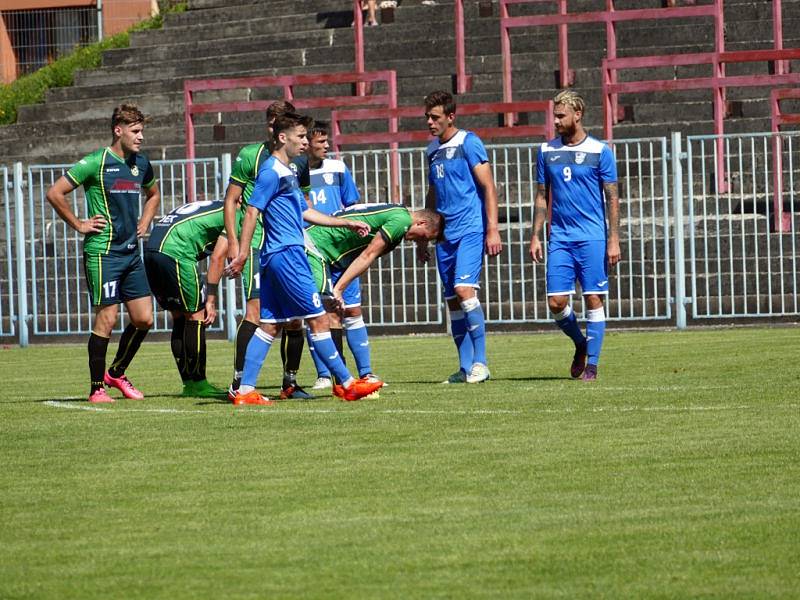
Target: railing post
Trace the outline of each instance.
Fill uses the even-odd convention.
[[[225,328],[228,341],[235,342],[236,334],[236,284],[234,278],[226,278],[225,291]],[[221,158],[221,169],[223,189],[227,189],[227,185],[230,178],[232,168],[231,153],[224,153]]]
[[[363,24],[363,17],[361,9],[361,4],[360,0],[354,0],[353,5],[354,16],[353,25],[355,53],[354,61],[356,73],[363,74],[365,71],[364,41]],[[361,81],[356,84],[356,94],[363,97],[366,93],[366,87],[365,82]]]
[[[23,171],[21,162],[16,162],[14,166],[14,175],[13,179],[14,185],[15,227],[17,275],[18,310],[18,321],[19,343],[20,347],[27,347],[29,344],[27,294],[27,257],[25,249],[25,227],[23,189]]]
[[[673,189],[674,239],[675,273],[675,303],[676,325],[678,329],[685,329],[687,325],[686,319],[685,268],[684,259],[683,186],[682,152],[681,132],[672,132],[671,155]]]
[[[97,0],[96,5],[97,24],[98,34],[98,42],[103,40],[103,6],[102,0]]]
[[[471,76],[466,73],[465,33],[464,20],[464,11],[463,0],[455,0],[455,12],[454,16],[455,24],[456,48],[456,94],[463,94],[469,91],[471,87]]]

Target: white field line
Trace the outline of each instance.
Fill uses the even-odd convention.
[[[321,414],[362,415],[366,412],[377,414],[413,414],[428,415],[432,414],[455,415],[500,415],[533,413],[548,414],[600,413],[653,412],[699,412],[756,410],[768,407],[742,404],[732,405],[702,406],[693,405],[687,406],[668,405],[658,406],[597,406],[550,408],[538,408],[532,407],[525,410],[484,409],[468,410],[383,409],[353,412],[345,410],[312,408],[287,411],[273,408],[263,409],[252,407],[236,410],[235,414],[291,415],[308,414]],[[80,403],[51,400],[42,404],[57,408],[95,412],[114,413],[199,414],[209,415],[218,414],[210,410],[158,408],[129,409],[125,408],[108,408]],[[800,404],[768,405],[770,409],[799,409]]]

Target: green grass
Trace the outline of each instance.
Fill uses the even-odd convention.
[[[87,391],[85,345],[43,345],[0,352],[0,598],[798,598],[800,553],[800,373],[795,356],[800,330],[793,328],[611,333],[607,337],[598,382],[590,386],[565,377],[571,353],[563,334],[490,336],[492,381],[478,386],[440,386],[455,361],[452,343],[443,337],[374,338],[374,366],[390,383],[377,400],[343,404],[328,397],[267,407],[245,407],[177,397],[178,385],[167,342],[146,342],[130,369],[130,378],[149,395],[145,402],[120,401],[105,409],[82,402]],[[210,380],[222,385],[228,380],[232,347],[222,341],[210,343]],[[269,392],[278,378],[275,348],[261,376]],[[305,381],[311,381],[310,360],[304,358]]]

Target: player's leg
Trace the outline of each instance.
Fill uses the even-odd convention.
[[[95,315],[92,329],[87,346],[90,377],[90,390],[89,401],[99,403],[114,402],[105,390],[104,377],[106,366],[107,349],[111,333],[117,321],[119,309],[119,296],[117,276],[109,267],[107,257],[103,256],[84,254],[84,268],[90,303],[94,307]]]
[[[459,370],[452,374],[442,383],[464,383],[472,365],[474,352],[471,338],[467,334],[467,325],[465,316],[461,308],[454,290],[456,257],[457,245],[442,239],[436,246],[437,267],[442,285],[450,319],[451,332],[459,357]]]
[[[594,381],[597,377],[597,369],[606,327],[605,310],[602,302],[608,291],[608,279],[605,241],[591,241],[578,243],[577,251],[579,266],[579,278],[584,295],[586,315],[587,365],[582,377],[584,381]]]
[[[360,278],[355,278],[343,292],[344,306],[344,318],[341,323],[348,345],[356,363],[357,370],[361,378],[373,375],[367,327],[364,321],[361,306]],[[337,280],[341,272],[332,276]]]
[[[281,342],[281,356],[283,368],[283,378],[280,398],[285,399],[307,399],[312,397],[297,384],[296,378],[299,368],[303,351],[304,341],[303,321],[299,318],[290,322],[283,328]]]
[[[574,378],[580,377],[584,370],[586,359],[586,340],[581,331],[575,315],[569,302],[569,296],[575,293],[576,263],[569,244],[554,242],[549,242],[548,249],[546,274],[548,305],[556,325],[573,341],[575,348],[569,374]]]
[[[326,365],[314,347],[311,337],[311,329],[307,326],[306,331],[309,351],[315,366],[317,377],[312,389],[326,389],[332,387],[332,376]],[[320,293],[327,293],[330,287],[329,270],[321,258],[317,255],[307,251],[307,257],[309,264],[317,289]],[[337,346],[341,355],[341,331],[339,334],[339,342]],[[330,325],[334,326],[333,320],[329,315]],[[336,342],[336,336],[332,337]]]
[[[478,383],[489,379],[490,373],[487,365],[486,350],[486,337],[485,316],[476,292],[480,284],[480,275],[483,263],[484,241],[482,234],[470,234],[463,237],[459,242],[456,254],[454,289],[460,309],[463,313],[466,327],[466,334],[471,340],[473,351],[473,358],[466,379],[467,383]]]
[[[260,285],[261,277],[255,250],[251,247],[249,257],[244,266],[241,277],[244,288],[244,295],[246,302],[244,318],[239,323],[235,342],[234,365],[234,372],[232,382],[229,388],[229,396],[232,401],[241,382],[245,354],[248,344],[258,328],[260,316]]]

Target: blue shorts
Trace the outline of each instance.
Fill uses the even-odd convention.
[[[360,278],[356,277],[345,289],[342,294],[346,308],[353,308],[361,305],[361,299]],[[331,280],[332,286],[335,286],[341,276],[345,272],[331,268]]]
[[[281,323],[303,318],[311,318],[323,315],[325,311],[307,261],[304,249],[300,246],[291,246],[266,257],[266,265],[261,267],[260,288],[260,321],[270,323]]]
[[[480,233],[470,233],[457,240],[443,240],[437,243],[436,250],[437,266],[444,290],[445,299],[450,299],[456,297],[454,287],[464,286],[476,288],[480,288],[480,275],[483,264],[484,246],[484,235]]]
[[[580,283],[583,295],[592,294],[608,294],[607,255],[607,246],[605,240],[593,240],[589,241],[561,242],[549,242],[547,252],[546,280],[548,296],[575,294],[575,284],[576,278]]]

